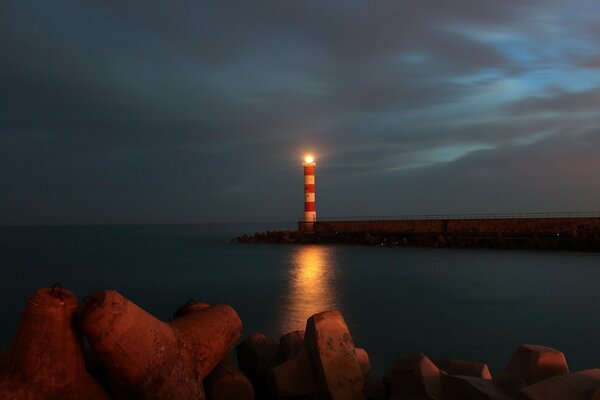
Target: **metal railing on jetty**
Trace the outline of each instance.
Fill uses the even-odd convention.
[[[553,218],[600,218],[600,211],[593,211],[589,212],[546,212],[524,213],[487,213],[465,214],[417,214],[393,216],[365,216],[343,217],[318,217],[316,222],[339,221],[369,221],[392,220],[450,220],[473,219],[498,219]],[[299,218],[297,222],[304,222],[303,218]]]

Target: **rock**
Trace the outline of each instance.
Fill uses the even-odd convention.
[[[277,397],[312,398],[318,398],[321,391],[316,378],[313,372],[312,363],[306,350],[303,346],[295,357],[275,367],[269,371],[267,381],[273,395]]]
[[[350,400],[363,398],[364,378],[354,350],[354,345],[346,324],[340,312],[336,310],[332,310],[315,314],[308,319],[306,327],[304,344],[311,360],[314,372],[322,392],[326,397],[332,400]]]
[[[103,291],[88,297],[79,312],[79,322],[86,337],[98,355],[108,374],[110,386],[117,397],[124,398],[169,399],[204,399],[204,393],[201,381],[230,350],[241,335],[242,326],[238,316],[232,308],[225,305],[215,305],[177,319],[169,323],[162,322],[115,291]]]
[[[525,344],[518,347],[505,368],[495,379],[495,383],[499,386],[506,392],[512,394],[516,394],[520,389],[556,375],[564,375],[569,373],[567,362],[563,353],[555,349],[546,346]]]
[[[589,400],[594,393],[600,386],[600,369],[589,369],[566,375],[557,375],[526,387],[519,392],[519,400]]]
[[[447,375],[444,379],[444,392],[442,398],[444,400],[507,400],[514,399],[501,390],[490,380],[479,377],[455,375]]]
[[[39,289],[29,299],[13,346],[8,359],[0,377],[0,399],[33,399],[37,398],[52,399],[109,399],[108,393],[86,371],[83,351],[83,343],[81,335],[73,324],[73,319],[77,306],[76,296],[71,292],[56,285],[52,288]]]
[[[416,353],[400,356],[395,360],[391,370],[391,399],[395,400],[422,399],[439,399],[442,393],[441,382],[441,374],[438,368],[423,353]]]
[[[451,375],[459,375],[477,377],[485,379],[492,379],[489,369],[486,363],[456,359],[440,359],[434,361],[434,364],[441,370]]]
[[[236,366],[231,355],[228,355],[215,367],[205,379],[204,384],[206,396],[210,400],[253,400],[255,397],[253,387],[249,380]]]

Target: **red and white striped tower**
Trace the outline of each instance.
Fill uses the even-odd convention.
[[[313,224],[316,220],[315,195],[315,168],[316,164],[312,156],[308,155],[303,163],[304,171],[304,192],[305,196],[304,209],[304,221],[305,229],[312,230]]]

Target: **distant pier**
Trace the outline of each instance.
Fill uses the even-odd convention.
[[[236,239],[240,242],[279,243],[320,243],[361,244],[383,246],[417,246],[440,247],[482,247],[508,249],[600,251],[600,213],[531,213],[529,214],[483,214],[461,215],[432,215],[392,217],[342,218],[318,219],[308,225],[303,221],[298,221],[298,231],[278,231],[246,235]]]
[[[514,235],[553,235],[562,234],[574,236],[580,233],[600,233],[600,214],[592,213],[561,213],[543,214],[533,213],[531,214],[484,214],[462,215],[436,215],[393,217],[350,218],[321,219],[315,222],[314,231],[322,233],[332,233],[339,232],[343,233],[402,234],[449,234]],[[300,231],[304,230],[305,222],[299,221],[298,226]]]

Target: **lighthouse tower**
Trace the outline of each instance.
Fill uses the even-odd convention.
[[[304,209],[304,219],[303,228],[307,231],[312,231],[314,228],[314,223],[316,220],[315,195],[315,168],[316,164],[313,157],[309,155],[305,159],[303,164],[304,170],[304,192],[305,196]]]

